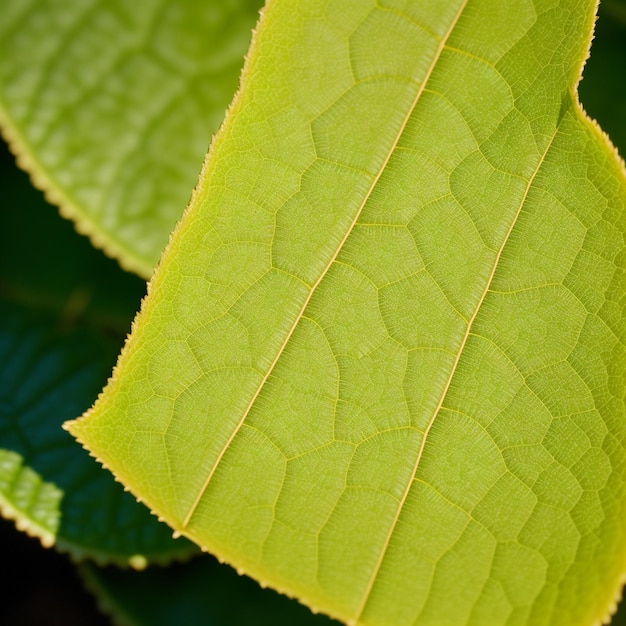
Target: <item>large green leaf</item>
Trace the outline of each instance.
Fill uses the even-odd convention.
[[[60,206],[62,214],[73,219],[79,231],[89,235],[93,243],[118,259],[124,267],[149,277],[170,232],[188,200],[212,132],[216,130],[235,89],[244,54],[261,0],[194,0],[180,3],[171,0],[109,1],[89,0],[48,2],[44,0],[4,0],[0,5],[0,122],[22,166],[30,172],[36,185],[45,190],[48,198]]]
[[[580,109],[575,90],[591,35],[595,2],[452,0],[401,2],[276,2],[267,8],[244,69],[243,88],[213,146],[187,213],[179,223],[112,379],[92,410],[68,428],[141,499],[178,531],[255,577],[351,624],[594,624],[605,617],[619,591],[624,565],[625,462],[625,171],[608,140]]]

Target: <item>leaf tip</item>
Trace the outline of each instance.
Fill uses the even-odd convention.
[[[62,426],[62,429],[68,432],[73,435],[74,435],[74,429],[77,423],[77,419],[71,419],[73,420],[68,420],[62,423],[61,428]]]

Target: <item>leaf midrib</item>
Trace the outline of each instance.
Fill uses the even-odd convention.
[[[389,149],[387,154],[345,233],[328,262],[311,288],[291,326],[273,361],[270,365],[238,422],[222,448],[182,523],[181,530],[185,529],[189,524],[193,516],[226,452],[234,439],[243,426],[251,410],[284,351],[304,314],[313,295],[336,260],[340,252],[353,230],[361,214],[389,163],[405,130],[438,62],[447,42],[467,4],[468,0],[462,0],[458,10],[446,32],[442,37],[428,69],[404,118]]]

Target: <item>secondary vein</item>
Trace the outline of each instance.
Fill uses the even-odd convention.
[[[558,126],[550,139],[547,146],[540,159],[528,182],[522,198],[505,236],[496,254],[492,268],[486,282],[485,287],[468,322],[453,364],[437,405],[430,419],[424,432],[410,478],[400,501],[381,551],[358,607],[353,623],[357,624],[364,610],[393,535],[403,508],[417,473],[418,467],[422,457],[428,435],[443,405],[466,344],[471,332],[472,326],[479,312],[492,283],[502,254],[528,197],[529,192],[551,146],[558,130]]]
[[[182,529],[186,528],[205,493],[221,461],[233,440],[241,429],[260,393],[280,358],[300,321],[314,293],[335,261],[357,222],[363,210],[386,168],[423,93],[438,60],[452,31],[464,9],[468,0],[463,1],[448,30],[441,40],[431,63],[399,128],[386,156],[345,233],[328,262],[309,291],[282,344],[242,415],[222,449],[182,523]]]

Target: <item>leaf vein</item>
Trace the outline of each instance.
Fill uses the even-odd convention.
[[[453,379],[471,331],[472,326],[480,310],[495,275],[503,251],[508,241],[520,214],[525,204],[536,177],[553,143],[558,130],[557,126],[528,182],[526,189],[501,245],[495,258],[491,272],[487,279],[486,284],[473,313],[468,322],[465,333],[462,339],[449,375],[438,403],[425,430],[410,477],[382,548],[355,615],[353,623],[358,623],[366,605],[396,527],[402,510],[415,479],[429,433],[442,407]]]
[[[441,40],[429,68],[424,77],[387,153],[361,203],[345,233],[328,262],[310,289],[301,307],[275,356],[238,422],[222,448],[184,519],[181,528],[185,529],[189,524],[193,516],[226,452],[243,425],[256,401],[290,340],[305,312],[313,295],[335,261],[356,224],[364,208],[371,196],[397,147],[413,113],[422,95],[448,39],[465,7],[468,0],[463,0],[458,11],[449,28]]]

